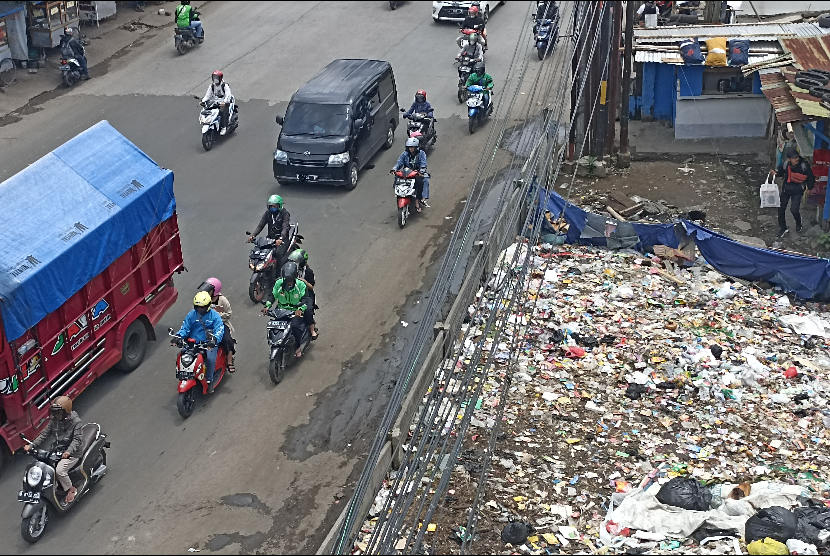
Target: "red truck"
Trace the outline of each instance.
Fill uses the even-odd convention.
[[[173,284],[173,274],[183,270],[183,265],[171,171],[160,167],[107,122],[103,120],[0,184],[4,213],[0,228],[0,436],[6,447],[0,446],[0,468],[23,443],[20,433],[33,438],[48,422],[50,401],[61,394],[76,398],[95,379],[113,366],[127,373],[137,368],[145,355],[148,340],[155,339],[154,326],[179,295]]]

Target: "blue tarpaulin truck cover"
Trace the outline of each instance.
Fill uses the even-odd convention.
[[[101,121],[0,184],[0,207],[2,214],[0,225],[0,313],[8,340],[17,339],[49,313],[55,310],[156,226],[171,217],[175,210],[172,172],[159,166],[106,121]]]

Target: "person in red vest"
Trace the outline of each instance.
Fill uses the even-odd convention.
[[[815,177],[809,163],[801,158],[797,150],[790,148],[785,153],[786,160],[775,170],[770,170],[770,175],[776,175],[784,179],[780,195],[780,205],[778,211],[779,237],[784,237],[789,231],[786,222],[786,211],[787,203],[790,202],[790,210],[796,222],[796,231],[801,232],[803,228],[800,212],[800,205],[803,193],[812,189],[815,183]]]

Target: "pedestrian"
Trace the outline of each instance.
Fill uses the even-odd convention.
[[[135,1],[134,3],[134,7],[135,11],[139,12],[143,12],[145,3],[144,1]]]
[[[775,170],[770,170],[770,175],[775,175],[783,177],[783,183],[780,195],[780,205],[778,211],[779,237],[784,237],[789,231],[786,222],[786,211],[787,203],[790,202],[790,210],[796,222],[796,231],[800,233],[803,229],[800,208],[801,199],[804,192],[813,188],[815,181],[815,177],[809,163],[801,158],[796,149],[790,148],[785,153],[786,160]]]

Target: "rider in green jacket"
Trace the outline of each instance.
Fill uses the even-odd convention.
[[[480,62],[475,64],[473,72],[469,74],[465,86],[478,85],[484,89],[484,109],[488,111],[490,104],[490,95],[492,91],[493,83],[493,79],[490,75],[486,73],[484,63]]]
[[[296,341],[297,349],[294,355],[298,358],[302,356],[302,340],[308,321],[313,322],[313,302],[308,294],[307,287],[304,281],[298,279],[299,271],[298,264],[292,260],[284,264],[282,268],[281,277],[276,281],[272,292],[275,302],[280,309],[294,311],[295,316],[291,321],[291,330]],[[266,302],[266,311],[272,306],[271,302]]]
[[[199,42],[202,42],[204,37],[204,33],[201,22],[197,19],[198,15],[195,9],[190,4],[190,0],[181,0],[181,4],[175,8],[175,19],[178,28],[189,28],[193,29],[195,35]]]

